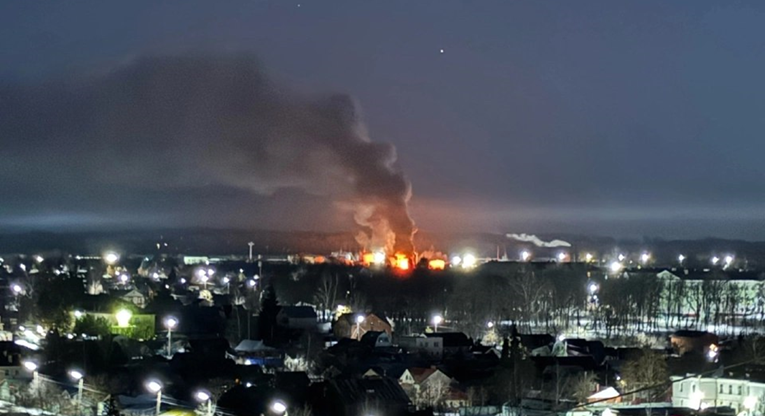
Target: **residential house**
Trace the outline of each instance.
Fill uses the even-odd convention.
[[[400,385],[393,379],[382,377],[380,378],[361,378],[357,379],[339,378],[331,380],[327,384],[323,402],[316,411],[324,412],[338,416],[377,415],[394,416],[403,416],[408,414],[412,409],[411,401]]]
[[[283,366],[284,358],[280,350],[267,346],[260,340],[242,340],[234,349],[233,353],[228,351],[227,357],[234,360],[239,365],[254,365],[278,367]]]
[[[685,407],[697,410],[701,409],[719,407],[730,407],[738,414],[745,411],[749,414],[761,414],[765,409],[765,405],[761,399],[765,394],[765,382],[753,381],[745,379],[730,378],[698,377],[689,378],[674,376],[672,380],[672,405],[678,407]]]
[[[318,320],[317,315],[313,307],[309,306],[283,306],[277,314],[277,322],[280,326],[292,329],[302,329],[307,330],[316,329]]]
[[[388,336],[392,336],[393,329],[392,324],[385,315],[377,312],[373,312],[365,315],[355,315],[350,313],[341,315],[333,324],[333,332],[336,338],[340,339],[345,338],[360,340],[364,333],[372,331],[386,332]],[[363,316],[363,320],[357,321],[359,316]]]
[[[670,336],[670,341],[672,348],[676,350],[680,355],[690,352],[706,353],[711,344],[719,344],[719,340],[717,336],[709,332],[690,330],[678,330]]]
[[[468,402],[466,394],[457,388],[456,381],[434,366],[425,368],[413,367],[405,370],[399,378],[399,382],[404,390],[413,402],[420,408],[426,408],[431,407],[443,409],[455,409],[461,407],[466,406]]]
[[[422,335],[417,336],[405,336],[399,338],[399,345],[407,350],[420,353],[434,360],[440,360],[443,356],[444,351],[443,344],[443,338],[439,337],[429,337]]]
[[[144,308],[147,305],[148,301],[147,297],[136,289],[132,289],[126,293],[120,295],[119,297],[125,301],[130,302],[134,304],[140,308]]]
[[[367,345],[373,348],[392,347],[391,337],[385,332],[377,331],[369,331],[362,336],[361,341],[362,344]]]
[[[433,340],[440,339],[443,350],[443,356],[445,357],[463,355],[469,355],[473,344],[472,339],[465,334],[460,332],[439,332],[437,333],[432,333],[426,334],[426,337]]]

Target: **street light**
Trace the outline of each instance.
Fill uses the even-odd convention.
[[[356,323],[357,335],[357,339],[360,340],[361,340],[360,324],[364,322],[365,318],[363,315],[357,315],[355,319]]]
[[[650,259],[650,254],[648,253],[642,253],[641,256],[641,263],[646,264],[647,264]]]
[[[84,374],[77,370],[70,370],[69,375],[72,379],[78,382],[77,408],[77,414],[81,414],[82,410],[83,393],[84,381]]]
[[[525,251],[525,250],[521,252],[521,260],[525,262],[529,260],[531,256],[531,254],[529,251]]]
[[[270,408],[274,413],[278,415],[282,415],[286,416],[287,414],[287,407],[285,403],[280,400],[277,400],[272,403]]]
[[[621,263],[617,261],[612,261],[609,267],[611,272],[613,273],[617,273],[621,271],[622,267],[622,265]]]
[[[207,410],[207,416],[213,416],[212,407],[212,398],[209,392],[202,390],[198,390],[195,395],[195,398],[202,403],[206,404]]]
[[[713,257],[712,257],[711,261],[713,265],[717,265],[718,264],[720,260],[719,257],[715,256]]]
[[[168,336],[167,334],[168,339],[167,348],[167,356],[170,357],[172,353],[171,352],[171,343],[172,345],[171,337],[172,331],[178,324],[179,323],[177,319],[173,317],[167,317],[164,322],[164,324],[168,331]]]
[[[33,361],[27,360],[22,363],[22,364],[27,370],[33,373],[33,382],[37,382],[39,376],[38,371],[39,365]]]
[[[162,390],[163,386],[159,381],[155,380],[150,380],[146,385],[147,389],[151,392],[157,394],[156,405],[156,415],[158,416],[160,414],[162,395]]]
[[[130,325],[130,321],[132,317],[132,312],[126,309],[122,309],[115,314],[115,317],[117,321],[118,325],[118,327],[125,328],[129,327]]]
[[[564,252],[560,252],[557,256],[557,258],[559,262],[563,262],[566,260],[567,256],[568,255]]]
[[[463,268],[468,269],[476,266],[477,262],[477,260],[475,256],[471,254],[466,254],[462,260],[462,266]]]
[[[119,260],[119,256],[117,253],[113,252],[108,252],[103,255],[104,262],[105,261],[108,265],[112,265],[114,264]]]
[[[686,258],[683,254],[680,254],[678,257],[678,261],[682,266],[682,264]]]
[[[591,283],[589,286],[589,291],[591,295],[595,294],[595,291],[596,293],[598,289],[598,285],[595,283]]]
[[[18,296],[19,295],[23,292],[23,288],[21,285],[17,284],[13,284],[12,286],[12,290],[14,293],[14,294]]]
[[[590,262],[593,260],[593,255],[590,253],[586,253],[585,256],[585,261],[589,263]]]
[[[443,317],[440,315],[436,315],[432,318],[434,325],[434,332],[438,333],[437,332],[438,328],[438,325],[442,323],[443,321]]]

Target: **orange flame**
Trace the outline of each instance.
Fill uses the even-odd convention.
[[[372,265],[375,261],[375,257],[374,253],[364,253],[362,256],[362,263],[367,266]]]
[[[441,259],[433,259],[428,262],[428,268],[432,270],[444,270],[446,265],[446,264],[445,260]]]
[[[394,266],[399,269],[402,270],[408,270],[410,267],[410,261],[408,257],[404,254],[400,253],[396,253],[395,255]]]

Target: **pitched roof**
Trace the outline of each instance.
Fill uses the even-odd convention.
[[[248,352],[263,351],[274,350],[274,349],[265,345],[262,340],[242,340],[235,349],[235,351],[240,352]]]
[[[306,318],[311,318],[316,319],[317,315],[315,311],[312,307],[308,306],[283,306],[280,312],[289,318],[299,319]]]
[[[472,342],[470,338],[465,334],[461,332],[440,332],[436,333],[429,333],[425,335],[429,338],[442,338],[444,347],[455,347],[472,346]]]
[[[364,378],[360,379],[334,379],[329,382],[330,387],[335,390],[338,396],[344,404],[353,404],[363,402],[369,399],[376,399],[391,404],[396,403],[406,405],[410,403],[408,396],[397,382],[387,378]]]
[[[427,367],[423,368],[419,367],[415,367],[407,369],[412,376],[414,380],[418,385],[427,379],[434,373],[439,370],[433,367]]]

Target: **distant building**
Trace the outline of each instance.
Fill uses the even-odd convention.
[[[369,346],[373,348],[392,347],[391,337],[385,332],[379,331],[369,331],[362,336],[361,343]]]
[[[292,329],[316,329],[318,320],[317,315],[313,307],[309,306],[283,306],[277,314],[277,321],[280,326]]]
[[[228,358],[232,359],[239,365],[259,365],[261,366],[282,367],[284,360],[283,354],[278,350],[274,348],[266,346],[261,340],[242,340],[235,348],[233,352],[227,354]]]
[[[328,382],[324,402],[320,411],[324,410],[331,414],[338,416],[379,415],[403,415],[408,413],[413,407],[409,398],[398,383],[391,379],[384,377],[380,378],[342,379],[335,379]]]
[[[120,298],[128,302],[132,303],[140,308],[144,308],[147,304],[147,297],[136,289],[133,289],[121,295],[120,294]]]
[[[719,340],[717,336],[708,332],[691,330],[680,330],[670,335],[670,341],[672,348],[676,350],[680,355],[690,352],[706,353],[712,344],[718,344]]]
[[[707,408],[722,407],[731,407],[737,415],[741,412],[750,412],[747,414],[762,414],[765,406],[761,398],[765,396],[765,383],[739,379],[728,378],[696,377],[683,380],[683,377],[674,376],[672,380],[672,405],[678,407],[685,407],[698,410]]]
[[[364,333],[371,331],[385,332],[391,337],[393,330],[391,322],[382,313],[370,313],[363,316],[364,320],[360,323],[356,321],[358,315],[348,313],[340,316],[333,324],[333,333],[339,339],[348,338],[360,340]]]
[[[440,339],[443,350],[443,356],[453,356],[465,354],[470,354],[470,351],[473,344],[472,339],[465,334],[460,332],[440,332],[436,333],[425,334],[427,338],[433,340]]]
[[[428,337],[424,336],[406,336],[398,338],[399,346],[407,349],[408,351],[421,353],[431,359],[439,359],[443,357],[443,339],[439,337]]]

